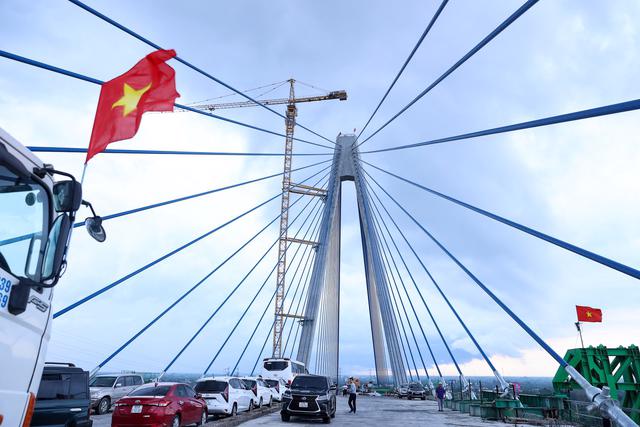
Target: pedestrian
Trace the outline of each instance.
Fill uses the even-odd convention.
[[[443,410],[443,403],[446,392],[441,382],[440,382],[436,388],[436,396],[438,403],[438,411],[442,412]]]
[[[349,385],[348,390],[349,394],[348,403],[350,409],[349,413],[356,413],[356,404],[357,390],[355,382],[352,376],[350,379],[349,377]]]

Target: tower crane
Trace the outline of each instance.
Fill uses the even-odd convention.
[[[300,316],[283,312],[285,289],[286,251],[288,242],[315,245],[317,243],[287,237],[288,224],[288,215],[290,194],[294,193],[322,197],[326,194],[325,190],[308,186],[292,184],[291,179],[293,139],[297,108],[295,104],[331,100],[338,100],[343,101],[347,99],[347,94],[345,90],[331,91],[324,95],[295,98],[294,86],[296,81],[292,79],[287,80],[290,86],[288,98],[257,100],[264,105],[287,105],[285,122],[286,132],[282,189],[279,243],[278,248],[278,255],[277,276],[273,336],[273,357],[278,358],[282,357],[282,336],[285,317],[295,318],[304,321]],[[258,106],[254,101],[243,101],[214,104],[193,105],[193,108],[207,111]]]

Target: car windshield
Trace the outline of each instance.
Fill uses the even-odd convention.
[[[289,365],[289,361],[265,361],[264,364],[264,368],[269,371],[282,371],[286,369]]]
[[[422,385],[420,384],[412,384],[408,387],[412,390],[416,390],[420,391],[424,389]]]
[[[328,388],[327,381],[324,377],[318,376],[297,376],[293,381],[291,385],[291,390],[303,390],[326,391]]]
[[[39,272],[42,261],[43,247],[46,243],[48,231],[49,199],[46,190],[35,182],[19,177],[4,166],[0,165],[0,269],[17,276],[28,277],[39,281]],[[0,287],[0,304],[2,304],[2,291]]]
[[[128,396],[165,396],[170,390],[171,386],[147,386],[145,387],[141,387],[128,394]]]
[[[204,381],[200,381],[196,383],[195,387],[195,391],[199,393],[220,393],[224,391],[228,386],[227,382],[223,381],[213,380],[208,380]]]
[[[115,382],[117,377],[113,376],[110,376],[106,377],[96,377],[92,379],[90,383],[90,387],[111,387],[113,386]]]
[[[251,388],[255,386],[256,385],[256,381],[254,380],[246,379],[242,379],[242,381],[245,385],[247,388]]]

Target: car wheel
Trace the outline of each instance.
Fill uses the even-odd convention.
[[[177,414],[173,419],[172,422],[171,427],[180,427],[180,418]]]
[[[269,402],[267,406],[270,407],[272,406],[273,402],[273,398],[271,397],[270,396]]]
[[[425,401],[423,400],[426,400],[426,396],[422,396],[421,399],[421,400]]]
[[[290,420],[290,416],[289,414],[281,413],[281,420],[284,422],[289,422]]]
[[[254,401],[252,400],[251,399],[249,405],[248,410],[249,412],[253,410],[254,408]]]
[[[331,417],[327,416],[323,418],[323,423],[326,424],[330,424],[331,422]]]
[[[206,410],[203,410],[202,414],[201,415],[201,419],[199,423],[195,425],[201,426],[206,424],[208,420],[208,415]]]
[[[109,397],[103,397],[99,402],[96,410],[98,415],[102,415],[107,413],[109,411],[111,404],[110,406],[110,401]]]
[[[235,402],[232,407],[231,414],[229,414],[233,417],[235,417],[237,414],[237,405]]]
[[[258,408],[261,408],[263,405],[263,398],[261,397],[259,401]]]

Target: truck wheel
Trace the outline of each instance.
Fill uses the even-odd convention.
[[[108,397],[103,397],[99,402],[96,411],[98,415],[102,415],[106,414],[109,410],[111,405],[110,404],[110,398]]]

